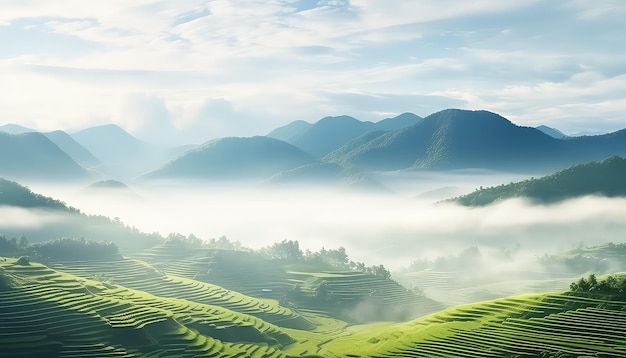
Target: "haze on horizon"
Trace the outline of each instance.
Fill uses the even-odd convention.
[[[454,2],[450,1],[294,0],[269,1],[187,0],[174,3],[157,0],[140,0],[130,4],[118,0],[89,4],[68,0],[51,3],[39,0],[25,2],[3,1],[0,16],[0,77],[0,92],[0,124],[15,123],[40,130],[62,129],[71,132],[98,124],[115,123],[144,140],[173,144],[203,142],[213,137],[260,135],[298,118],[312,122],[324,116],[346,114],[362,120],[375,121],[407,111],[424,116],[445,108],[485,109],[498,113],[520,125],[550,125],[570,134],[583,131],[613,131],[625,127],[626,50],[622,39],[626,6],[618,0],[586,1],[573,0],[556,2],[544,0]]]

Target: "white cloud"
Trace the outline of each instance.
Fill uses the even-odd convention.
[[[521,124],[544,122],[564,129],[584,127],[583,117],[588,117],[588,128],[603,121],[604,128],[626,126],[626,121],[617,117],[622,108],[624,61],[620,35],[623,25],[614,21],[623,6],[615,1],[603,1],[595,6],[578,0],[562,4],[533,0],[506,2],[488,0],[460,3],[456,1],[297,1],[189,0],[172,2],[150,0],[86,3],[74,0],[62,0],[52,3],[39,0],[1,2],[0,35],[5,51],[0,55],[1,89],[9,95],[1,100],[0,119],[48,128],[81,128],[104,121],[128,121],[126,128],[142,127],[146,122],[118,116],[115,104],[130,96],[158,97],[169,114],[170,126],[183,128],[195,122],[201,104],[208,99],[223,99],[234,106],[227,116],[221,107],[205,107],[203,128],[216,135],[262,133],[296,118],[312,120],[331,114],[358,114],[371,121],[378,114],[389,113],[392,101],[375,101],[364,111],[354,93],[363,93],[389,99],[413,96],[429,103],[416,103],[414,108],[398,110],[419,112],[425,108],[434,109],[440,103],[457,103],[458,107],[491,109]],[[157,122],[163,124],[161,117],[153,113]]]

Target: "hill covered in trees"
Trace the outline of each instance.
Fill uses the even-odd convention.
[[[465,206],[484,206],[500,200],[519,197],[542,203],[549,203],[572,198],[589,195],[594,195],[610,197],[619,197],[626,196],[626,159],[616,156],[601,161],[597,161],[576,165],[551,175],[540,178],[533,178],[520,182],[480,189],[474,192],[452,200]]]

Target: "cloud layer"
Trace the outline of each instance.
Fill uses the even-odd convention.
[[[219,136],[260,134],[294,119],[315,120],[327,115],[349,114],[365,120],[376,120],[409,110],[423,116],[447,107],[478,108],[495,111],[522,125],[549,124],[569,133],[586,130],[613,130],[625,127],[626,58],[622,37],[626,7],[617,0],[587,2],[575,0],[558,2],[532,0],[509,2],[486,0],[463,3],[448,1],[391,1],[353,0],[327,1],[303,0],[253,1],[219,0],[207,1],[187,0],[174,3],[159,0],[117,1],[87,5],[74,0],[44,1],[3,2],[0,17],[0,74],[4,80],[0,82],[0,117],[4,123],[14,122],[45,130],[58,129],[75,130],[97,124],[116,122],[148,140],[200,141]],[[149,129],[152,119],[159,130]],[[177,129],[182,137],[172,138]]]

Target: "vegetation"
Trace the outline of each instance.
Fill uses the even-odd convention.
[[[501,200],[518,197],[527,198],[537,202],[548,203],[588,195],[597,195],[611,197],[626,196],[626,183],[623,179],[626,175],[626,159],[615,156],[600,162],[591,162],[574,166],[551,175],[536,179],[532,178],[521,182],[480,189],[472,193],[451,200],[466,206],[483,206]]]
[[[50,210],[59,210],[67,212],[78,212],[78,210],[72,207],[68,207],[64,202],[38,194],[34,193],[28,188],[12,181],[0,178],[0,205],[13,206],[24,208],[38,208]]]
[[[83,238],[63,238],[43,243],[33,245],[32,250],[40,257],[46,260],[82,260],[105,259],[109,259],[121,257],[118,250],[117,246],[113,243],[109,241],[99,242],[90,241]]]
[[[626,276],[622,275],[618,276],[614,275],[610,275],[605,278],[599,280],[595,274],[590,274],[586,279],[582,277],[577,281],[570,284],[570,291],[577,293],[589,293],[602,296],[612,296],[618,299],[626,299]]]

